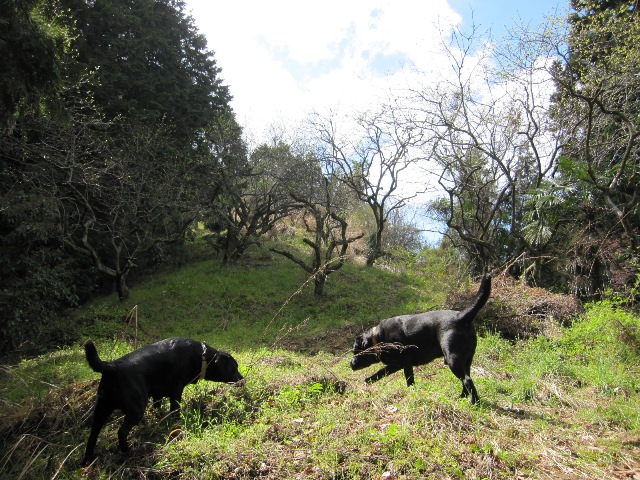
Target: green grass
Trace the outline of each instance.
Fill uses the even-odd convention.
[[[369,324],[400,312],[415,312],[430,309],[443,304],[447,292],[443,289],[424,289],[424,280],[415,276],[394,274],[371,268],[363,275],[363,268],[348,264],[330,277],[323,298],[314,297],[312,282],[308,275],[284,258],[261,253],[254,255],[261,260],[228,267],[222,266],[217,259],[188,265],[180,270],[150,279],[138,288],[134,287],[128,300],[121,303],[111,296],[85,306],[74,313],[73,320],[78,327],[73,333],[80,332],[86,337],[95,335],[102,338],[121,334],[125,329],[122,320],[137,305],[138,338],[146,342],[174,335],[194,336],[226,348],[240,349],[280,345],[283,336],[300,334],[305,337],[327,329],[356,324]],[[126,330],[127,335],[136,336],[136,328],[132,323]],[[76,338],[76,343],[87,338]]]
[[[315,298],[303,272],[285,260],[258,251],[240,265],[225,267],[214,261],[203,261],[133,286],[131,298],[122,305],[113,296],[93,302],[68,318],[70,345],[13,365],[3,365],[0,376],[2,452],[0,470],[1,478],[183,478],[187,479],[296,478],[404,478],[408,479],[619,478],[640,467],[640,319],[605,303],[592,305],[583,317],[551,338],[535,338],[511,343],[491,334],[480,338],[472,373],[482,401],[476,407],[458,398],[461,386],[441,360],[416,369],[416,385],[408,389],[400,373],[369,386],[361,382],[370,371],[351,372],[349,347],[356,333],[387,316],[440,307],[455,282],[436,274],[400,274],[350,265],[330,277],[325,298]],[[234,353],[248,382],[240,387],[201,382],[186,389],[180,417],[165,417],[151,409],[129,436],[135,451],[126,456],[116,450],[119,419],[115,416],[100,435],[97,450],[100,462],[88,469],[80,467],[98,376],[87,367],[80,344],[89,337],[95,340],[102,358],[116,358],[132,349],[134,341],[142,344],[173,335],[191,336]],[[138,305],[138,324],[124,325],[121,320]]]

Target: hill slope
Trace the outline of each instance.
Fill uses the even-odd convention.
[[[416,385],[408,389],[399,373],[368,387],[362,381],[368,372],[352,372],[348,365],[350,345],[356,333],[389,316],[441,307],[454,284],[434,263],[416,274],[397,274],[350,265],[330,278],[325,299],[315,299],[303,273],[285,261],[263,253],[227,269],[212,261],[201,262],[138,284],[125,306],[110,296],[79,310],[58,329],[58,336],[73,345],[14,365],[2,365],[0,392],[5,409],[0,422],[2,449],[1,470],[16,478],[252,478],[633,478],[640,473],[640,320],[606,304],[592,305],[583,318],[554,336],[510,342],[491,334],[480,338],[472,372],[481,400],[477,407],[458,399],[460,384],[440,360],[416,370]],[[85,363],[80,345],[86,338],[94,339],[103,358],[115,358],[141,344],[176,335],[194,337],[234,353],[248,382],[241,388],[203,382],[186,389],[181,418],[166,417],[150,409],[130,436],[135,452],[122,456],[116,449],[119,421],[115,416],[98,439],[99,462],[88,469],[79,468],[98,379]],[[137,316],[123,322],[137,304]]]

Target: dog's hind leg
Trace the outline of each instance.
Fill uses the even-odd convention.
[[[463,388],[462,397],[467,397],[470,393],[471,397],[471,401],[473,404],[477,404],[479,400],[478,394],[474,384],[471,378],[467,374],[462,381],[463,383]]]
[[[453,361],[449,366],[452,372],[462,383],[463,387],[461,395],[461,399],[471,395],[471,402],[474,404],[478,403],[479,399],[478,393],[472,380],[469,373],[470,368],[462,368],[458,362],[453,363]]]
[[[367,383],[373,383],[385,377],[398,371],[402,368],[401,366],[391,365],[386,365],[374,374],[364,380]]]
[[[181,388],[177,388],[170,396],[170,411],[173,412],[179,412],[180,408],[180,404],[182,401],[182,397],[183,389]]]
[[[83,462],[86,466],[94,457],[95,446],[96,446],[98,435],[110,416],[114,409],[103,400],[98,399],[94,408],[91,430],[87,443],[85,454]]]
[[[404,367],[404,373],[408,388],[409,387],[411,387],[415,382],[414,377],[414,373],[412,365],[407,365],[409,366]]]
[[[471,401],[473,404],[477,404],[479,400],[479,397],[475,386],[473,381],[470,376],[472,358],[469,358],[465,369],[465,377],[463,381],[463,388],[467,393],[467,395],[471,394]]]

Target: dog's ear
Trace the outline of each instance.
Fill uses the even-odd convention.
[[[217,352],[214,357],[214,363],[220,371],[232,371],[238,368],[237,362],[235,360],[231,355],[225,352]]]
[[[224,358],[221,354],[221,352],[216,352],[213,357],[213,362],[216,367],[219,368],[223,365],[224,359]]]
[[[356,338],[353,345],[353,349],[352,349],[354,353],[357,353],[365,349],[366,342],[365,339],[365,333],[362,334],[356,337]]]

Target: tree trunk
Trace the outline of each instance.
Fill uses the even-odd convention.
[[[128,272],[126,273],[116,275],[115,282],[116,280],[116,288],[119,299],[121,302],[127,300],[129,296],[129,288],[127,285],[126,280]]]
[[[324,273],[319,271],[315,273],[314,282],[314,294],[317,296],[322,296],[325,283],[326,283],[327,275]]]
[[[382,243],[382,238],[383,228],[378,226],[375,236],[371,239],[373,240],[367,259],[366,266],[371,267],[373,266],[375,262],[380,256],[381,247]]]

